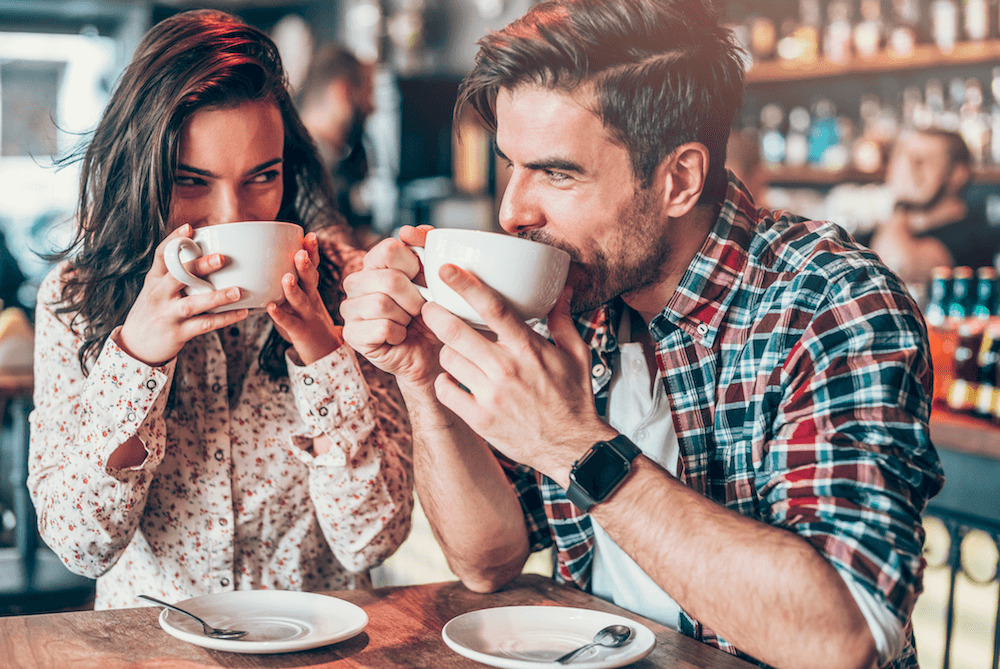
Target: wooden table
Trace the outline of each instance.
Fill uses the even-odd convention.
[[[646,624],[656,635],[657,645],[645,659],[630,666],[640,669],[665,666],[674,669],[749,669],[752,665],[589,595],[537,575],[522,575],[500,592],[487,595],[473,593],[457,582],[328,593],[363,607],[370,618],[366,630],[354,638],[323,648],[277,655],[252,655],[212,651],[175,639],[158,627],[159,607],[47,614],[0,618],[0,666],[4,669],[120,669],[170,669],[311,667],[316,668],[398,668],[469,669],[485,666],[455,653],[442,641],[441,630],[451,618],[469,611],[499,606],[530,605],[567,606],[612,612]]]

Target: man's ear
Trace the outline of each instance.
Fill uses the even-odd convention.
[[[710,160],[708,148],[701,143],[691,142],[680,145],[663,161],[657,170],[657,177],[665,185],[664,192],[665,213],[672,218],[684,217],[698,202],[706,184]]]
[[[972,176],[972,172],[969,165],[960,163],[954,163],[948,177],[948,192],[952,194],[958,194],[970,180]]]

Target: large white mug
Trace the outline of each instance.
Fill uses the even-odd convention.
[[[566,283],[570,261],[569,253],[555,247],[508,235],[468,229],[438,228],[427,233],[424,248],[410,247],[419,257],[423,266],[427,287],[416,286],[423,297],[442,306],[471,325],[483,329],[487,327],[478,313],[457,293],[444,283],[438,273],[443,264],[453,264],[475,274],[479,279],[502,295],[524,321],[531,321],[544,318],[554,306]]]
[[[213,313],[243,308],[262,310],[271,302],[282,303],[285,297],[280,279],[287,273],[294,273],[294,255],[302,246],[304,234],[301,226],[292,223],[271,221],[248,221],[213,225],[196,229],[192,238],[180,237],[172,239],[164,248],[164,258],[168,271],[178,280],[187,285],[186,294],[198,294],[238,286],[243,296],[238,302],[214,309]],[[225,266],[203,278],[191,274],[184,265],[201,256],[220,252],[226,259]]]

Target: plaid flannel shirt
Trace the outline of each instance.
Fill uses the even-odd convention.
[[[680,448],[678,479],[711,499],[748,517],[797,533],[816,548],[831,564],[880,599],[905,627],[908,642],[903,654],[885,666],[895,669],[918,667],[909,617],[923,581],[921,511],[943,483],[943,472],[928,433],[931,372],[924,320],[899,279],[835,225],[757,208],[738,180],[732,177],[718,220],[667,306],[649,325]],[[522,502],[532,551],[556,546],[555,578],[589,592],[595,540],[590,517],[569,502],[561,486],[525,466],[502,462]],[[576,320],[581,334],[592,345],[592,383],[599,411],[605,405],[617,349],[614,331],[623,304],[618,300]],[[681,632],[746,659],[754,661],[682,611]],[[547,336],[544,322],[535,327]]]

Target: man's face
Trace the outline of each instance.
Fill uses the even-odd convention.
[[[596,307],[616,296],[626,296],[661,281],[671,256],[668,219],[662,211],[662,183],[641,191],[633,174],[627,150],[615,143],[597,116],[587,106],[591,98],[585,93],[566,94],[537,86],[523,86],[513,90],[501,89],[497,101],[497,149],[511,175],[500,208],[500,225],[510,233],[559,247],[570,253],[572,261],[568,282],[574,289],[572,309],[576,314]]]
[[[900,137],[894,151],[887,177],[887,182],[898,203],[921,207],[932,204],[945,193],[952,167],[946,140],[941,137],[914,132]]]

